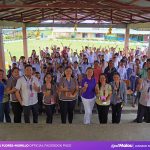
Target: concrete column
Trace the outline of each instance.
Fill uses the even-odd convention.
[[[124,46],[125,54],[127,55],[128,54],[129,44],[130,30],[128,26],[127,27],[125,31],[125,41]]]
[[[23,47],[24,55],[27,61],[28,57],[28,50],[27,43],[27,39],[26,26],[24,24],[22,28],[23,38]]]
[[[3,69],[6,75],[5,62],[5,55],[4,51],[3,38],[2,28],[0,28],[0,69]]]
[[[150,58],[150,34],[149,37],[149,42],[147,56],[148,54],[148,58]]]

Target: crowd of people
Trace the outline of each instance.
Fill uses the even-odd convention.
[[[30,123],[31,113],[32,111],[33,123],[38,123],[38,116],[43,113],[46,117],[46,123],[52,123],[54,114],[56,113],[60,113],[61,122],[64,124],[68,121],[71,125],[75,111],[78,106],[80,113],[84,112],[83,124],[91,124],[93,107],[96,106],[99,122],[105,125],[108,121],[108,113],[111,106],[112,112],[112,123],[120,123],[122,110],[123,106],[127,104],[128,95],[132,96],[132,106],[138,105],[136,122],[140,123],[144,120],[145,122],[150,123],[150,58],[142,53],[141,53],[139,49],[133,50],[126,56],[123,51],[117,51],[117,47],[105,48],[87,47],[89,46],[84,47],[78,54],[77,50],[73,52],[69,47],[63,47],[62,51],[60,47],[54,46],[50,48],[48,47],[42,50],[40,48],[40,55],[36,55],[36,50],[32,50],[32,55],[28,58],[21,56],[19,60],[17,60],[16,56],[11,56],[12,65],[11,64],[7,73],[7,78],[5,77],[3,69],[0,69],[0,122],[4,122],[4,117],[6,122],[11,123],[9,122],[19,123],[23,122],[22,115],[25,123]],[[10,105],[13,113],[13,122],[10,116]]]

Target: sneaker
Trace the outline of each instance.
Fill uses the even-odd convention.
[[[133,122],[137,122],[137,118],[133,120]]]

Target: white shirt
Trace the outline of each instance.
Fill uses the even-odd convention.
[[[104,65],[102,67],[102,72],[103,74],[105,69],[108,65],[108,63],[107,62],[104,62]]]
[[[90,64],[84,64],[84,62],[81,66],[82,70],[82,74],[85,74],[86,73],[86,69],[89,67],[91,67]]]
[[[71,58],[71,62],[74,63],[75,61],[79,62],[79,60],[78,56],[72,56]]]
[[[84,53],[88,59],[89,54],[90,56],[90,51],[88,49],[84,51]]]
[[[150,84],[150,80],[146,79],[145,79],[142,84],[141,95],[139,103],[145,106],[146,106],[150,107],[150,90],[149,92]]]
[[[40,64],[36,63],[31,66],[33,67],[37,70],[35,71],[41,73],[41,69]]]
[[[110,59],[110,55],[108,53],[104,55],[104,58],[107,63]]]
[[[134,67],[134,62],[129,62],[127,66],[129,68],[133,69]]]
[[[118,61],[121,61],[122,57],[123,58],[120,54],[118,57]]]
[[[122,67],[120,66],[117,71],[118,71],[118,72],[120,75],[121,80],[123,80],[127,79],[127,72],[125,67]]]
[[[56,75],[57,77],[56,83],[59,83],[61,78],[63,77],[64,73],[60,73],[59,70]]]
[[[94,54],[95,53],[91,54],[88,56],[88,60],[90,64],[93,64],[94,62],[95,57],[94,59]]]
[[[35,83],[39,88],[40,86],[38,79],[36,77],[32,76],[31,79],[29,79],[25,76],[23,76],[17,80],[16,89],[19,90],[22,98],[23,102],[22,101],[23,106],[28,106],[36,104],[38,102],[37,93],[33,88],[33,84]],[[32,86],[32,89],[29,87]]]
[[[20,62],[19,65],[19,72],[20,76],[23,76],[24,74],[24,67],[23,62]]]
[[[73,67],[73,73],[75,78],[78,78],[78,75],[82,74],[81,73],[79,69],[80,68],[74,69]]]

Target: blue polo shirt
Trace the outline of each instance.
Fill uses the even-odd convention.
[[[96,85],[96,81],[95,78],[93,78],[90,80],[86,78],[85,77],[82,81],[82,86],[83,88],[86,81],[88,85],[87,91],[86,89],[86,92],[82,93],[82,97],[86,99],[91,99],[95,97],[96,96],[95,89]]]
[[[4,86],[3,82],[0,82],[0,103],[3,102],[4,92]]]

